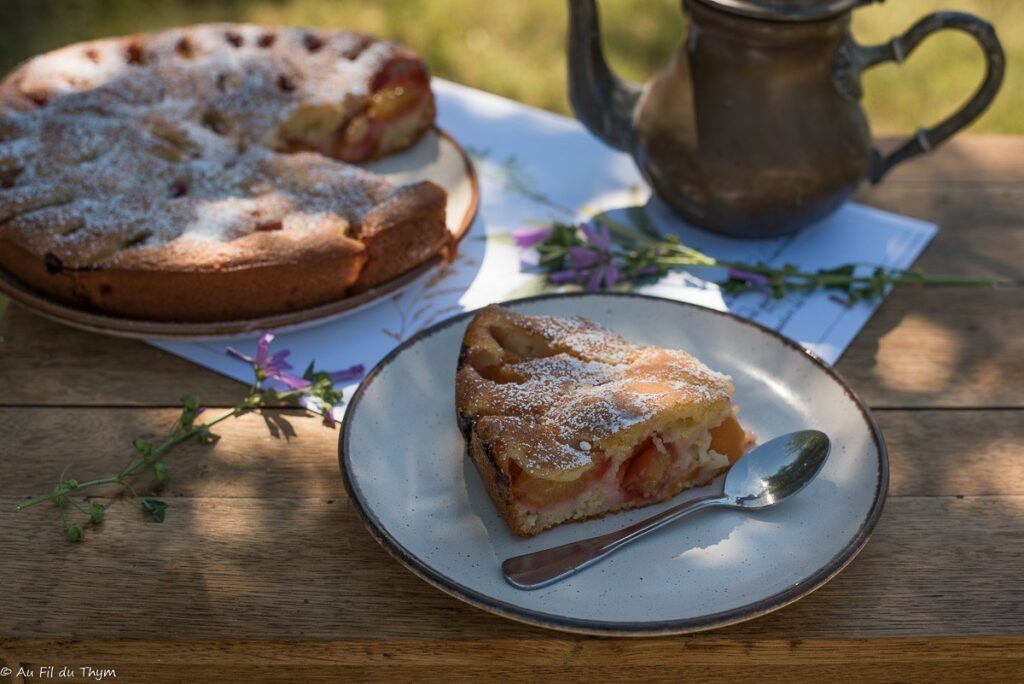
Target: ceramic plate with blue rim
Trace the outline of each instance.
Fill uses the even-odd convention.
[[[343,478],[350,500],[373,536],[408,569],[445,592],[485,610],[539,626],[584,633],[633,636],[682,633],[718,627],[763,615],[805,596],[839,573],[864,546],[881,512],[888,484],[888,465],[883,437],[865,405],[835,372],[794,343],[765,328],[731,315],[676,301],[631,294],[567,294],[529,298],[504,304],[518,313],[589,317],[632,341],[688,350],[711,368],[732,375],[744,426],[757,433],[759,443],[791,431],[814,428],[829,434],[834,450],[817,478],[794,497],[763,511],[708,510],[640,540],[591,568],[542,589],[524,592],[503,580],[499,565],[506,558],[616,530],[675,504],[720,489],[722,478],[657,505],[554,528],[528,540],[513,536],[491,502],[468,456],[454,416],[455,371],[463,334],[473,314],[462,314],[425,330],[400,345],[368,374],[348,406],[338,448]]]

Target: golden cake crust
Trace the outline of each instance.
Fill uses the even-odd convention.
[[[467,328],[460,354],[456,380],[456,413],[470,455],[491,497],[514,533],[531,535],[550,525],[565,521],[565,512],[554,513],[546,523],[542,513],[531,512],[517,501],[512,485],[521,472],[541,485],[544,492],[568,496],[584,492],[583,486],[604,479],[616,487],[629,468],[611,473],[636,455],[636,447],[656,433],[669,438],[704,439],[703,450],[708,450],[708,431],[734,414],[731,398],[733,387],[729,377],[712,371],[684,351],[634,344],[586,319],[520,315],[493,305],[480,311]],[[609,492],[596,487],[594,496],[579,510],[570,512],[570,519],[583,519],[652,502],[646,499],[614,500]],[[703,484],[729,464],[724,458],[673,478],[657,490],[660,499],[675,495],[682,487]]]
[[[397,187],[385,178],[337,160],[348,157],[364,159],[398,150],[414,142],[433,121],[434,107],[423,62],[406,48],[359,34],[218,23],[73,45],[28,61],[0,82],[0,265],[22,281],[58,299],[119,315],[152,320],[209,321],[258,316],[313,306],[380,284],[451,248],[443,190],[428,182]]]

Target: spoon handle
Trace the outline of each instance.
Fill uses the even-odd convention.
[[[727,499],[719,495],[713,495],[708,497],[687,501],[618,531],[507,559],[502,564],[503,575],[510,584],[521,589],[535,589],[551,584],[595,563],[620,548],[659,528],[705,508],[729,504]]]

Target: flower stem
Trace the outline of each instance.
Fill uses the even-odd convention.
[[[126,479],[132,475],[141,467],[150,463],[147,459],[135,458],[116,475],[91,480],[78,483],[73,487],[67,490],[60,486],[51,493],[32,498],[16,506],[16,511],[20,511],[45,502],[55,500],[70,493],[107,485],[118,484],[129,490],[133,491]],[[195,426],[183,432],[168,437],[152,450],[153,457],[162,454],[171,448],[199,434],[200,426]],[[213,419],[201,425],[207,429],[223,421],[238,415],[246,409],[241,406],[237,406]],[[62,474],[61,482],[65,481]]]
[[[292,368],[286,361],[290,350],[284,349],[271,356],[268,346],[275,336],[265,331],[258,341],[256,358],[251,358],[228,347],[227,353],[252,365],[254,381],[239,404],[200,424],[195,424],[195,420],[204,410],[196,396],[186,395],[181,398],[182,411],[158,444],[143,438],[132,440],[132,446],[136,452],[124,467],[112,475],[79,482],[68,478],[69,464],[62,470],[56,486],[47,494],[28,498],[14,508],[17,512],[49,501],[58,508],[65,536],[69,541],[78,542],[83,540],[83,526],[98,525],[103,518],[104,506],[93,502],[87,512],[72,496],[97,487],[117,485],[123,489],[109,497],[113,499],[127,494],[139,498],[132,482],[146,466],[151,467],[156,478],[151,489],[158,490],[166,483],[168,469],[162,457],[173,448],[197,436],[205,444],[219,439],[210,429],[231,418],[256,410],[274,406],[303,408],[302,398],[308,398],[315,407],[306,409],[317,414],[317,407],[332,407],[342,400],[343,392],[334,388],[337,382],[356,379],[363,373],[361,364],[335,373],[318,370],[312,362],[301,378],[285,372]],[[162,522],[167,503],[146,497],[142,502],[142,508],[158,522]],[[90,517],[83,525],[68,522],[67,504]],[[273,387],[264,387],[264,382],[273,379],[289,387],[281,392]],[[331,425],[335,424],[328,414],[324,414],[324,423]]]
[[[591,291],[636,285],[652,277],[661,277],[671,270],[689,267],[710,267],[730,269],[729,278],[718,284],[733,294],[748,289],[767,289],[777,298],[789,292],[823,288],[846,291],[852,301],[881,297],[892,285],[953,286],[998,286],[1001,282],[989,279],[946,276],[934,277],[916,271],[891,268],[875,264],[849,263],[812,272],[801,271],[791,265],[776,267],[763,264],[729,260],[720,260],[679,242],[676,236],[663,237],[642,213],[635,220],[641,227],[636,228],[603,215],[591,218],[591,225],[601,226],[611,238],[610,246],[607,237],[596,237],[586,223],[581,226],[553,222],[547,238],[536,244],[540,267],[545,270],[548,281],[555,285],[579,285]]]

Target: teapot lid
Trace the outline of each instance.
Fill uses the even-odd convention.
[[[733,13],[756,18],[781,21],[812,21],[831,17],[861,5],[885,1],[883,0],[700,0],[705,3]]]

